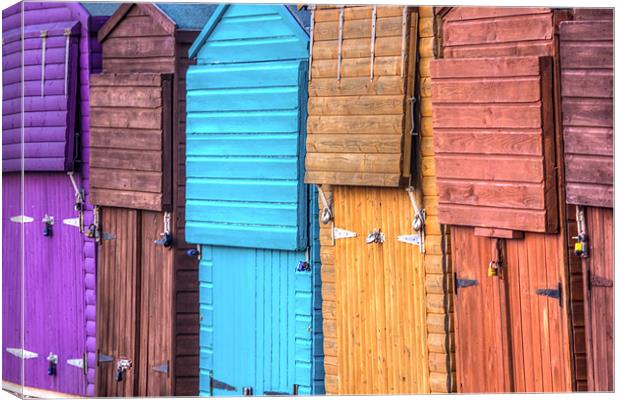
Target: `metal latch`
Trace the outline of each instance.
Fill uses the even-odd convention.
[[[342,239],[347,238],[353,238],[357,237],[357,233],[352,231],[347,230],[334,227],[333,232],[333,236],[334,240]]]
[[[464,288],[477,285],[479,281],[472,279],[459,279],[456,272],[454,272],[454,294],[457,295],[458,293],[458,289],[460,288]]]
[[[6,351],[10,354],[16,357],[23,359],[30,359],[37,358],[39,354],[19,348],[6,348]]]
[[[376,228],[378,229],[374,229],[366,238],[364,243],[369,244],[375,243],[380,244],[384,243],[385,239],[385,237],[384,233],[382,233],[380,228]]]
[[[561,282],[558,282],[557,288],[545,288],[537,289],[536,292],[537,295],[544,296],[552,298],[560,300],[559,301],[560,307],[562,307],[562,291]]]
[[[165,363],[153,366],[152,369],[153,371],[166,374],[167,375],[169,371],[169,363],[167,360]]]
[[[164,215],[164,226],[163,233],[160,234],[161,238],[153,242],[157,245],[161,245],[165,247],[170,247],[172,244],[172,237],[170,227],[170,222],[171,216],[169,212],[165,212]]]
[[[115,379],[118,383],[124,380],[125,372],[131,368],[132,368],[132,361],[126,358],[122,358],[117,361]]]

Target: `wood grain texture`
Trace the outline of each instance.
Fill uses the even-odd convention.
[[[333,248],[333,259],[335,272],[336,344],[338,394],[365,394],[426,393],[430,390],[429,381],[426,324],[426,308],[422,259],[417,247],[394,240],[396,236],[411,233],[412,208],[408,196],[403,189],[334,186],[334,226],[357,232],[357,238],[337,239]],[[378,227],[386,236],[385,243],[367,245],[364,241],[367,234]],[[333,351],[326,349],[326,355]]]
[[[562,98],[562,114],[563,120],[567,202],[571,204],[578,204],[602,207],[613,207],[613,60],[611,51],[613,47],[613,21],[604,19],[597,20],[579,19],[575,21],[565,21],[560,24],[560,43]]]
[[[377,28],[374,45],[374,61],[371,57],[372,7],[345,6],[344,10],[341,75],[338,80],[338,9],[320,7],[314,12],[315,26],[312,48],[312,78],[309,85],[307,157],[305,182],[346,185],[397,186],[410,176],[410,139],[405,132],[412,83],[417,73],[416,53],[418,24],[417,11],[409,11],[407,27],[402,26],[402,7],[377,7]],[[385,147],[366,134],[395,135],[387,139]],[[406,58],[401,58],[401,47],[403,28],[406,36]],[[371,60],[373,66],[373,79],[370,78]],[[407,67],[404,76],[400,76],[402,67]]]
[[[557,230],[557,218],[555,186],[556,177],[554,172],[555,158],[553,123],[550,119],[553,114],[549,107],[552,103],[550,58],[505,58],[494,58],[437,60],[431,63],[433,106],[434,147],[440,208],[440,222],[457,225],[470,225],[477,218],[484,215],[484,226],[527,231],[550,232]],[[471,144],[460,145],[465,138],[476,139]],[[465,212],[460,214],[457,209]]]

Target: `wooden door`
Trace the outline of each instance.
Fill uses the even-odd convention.
[[[456,293],[454,298],[456,314],[456,328],[457,388],[459,392],[564,392],[572,389],[565,288],[562,277],[564,242],[560,235],[526,233],[523,239],[500,239],[476,236],[472,227],[452,226],[451,231]],[[498,258],[502,261],[498,276],[488,276],[489,263]],[[498,257],[496,248],[498,241],[500,252]]]
[[[613,253],[614,249],[613,230],[613,209],[589,207],[586,213],[587,229],[589,238],[590,256],[582,262],[584,267],[585,287],[586,331],[588,358],[588,390],[593,391],[614,391],[614,385],[614,292],[614,272]]]
[[[96,383],[97,397],[124,397],[136,395],[137,375],[136,367],[138,352],[136,346],[136,338],[140,336],[136,329],[139,316],[140,278],[140,213],[136,210],[106,207],[101,207],[100,212],[100,223],[104,237],[99,248],[97,316],[97,362]],[[116,365],[120,358],[129,358],[133,363],[133,367],[126,372],[121,382],[115,380]]]
[[[510,331],[507,325],[505,296],[506,292],[506,277],[502,274],[492,277],[487,276],[488,267],[494,252],[495,241],[490,238],[473,236],[473,228],[455,226],[451,228],[454,277],[454,288],[455,318],[457,391],[462,393],[501,392],[508,392],[512,390],[510,367],[510,348],[507,344]]]
[[[425,393],[429,391],[426,336],[425,290],[424,273],[418,246],[397,241],[397,236],[411,234],[412,208],[408,195],[403,189],[353,187],[336,186],[334,190],[334,227],[357,233],[356,237],[340,238],[335,240],[337,350],[338,358],[339,394],[402,394]],[[384,242],[367,244],[366,237],[376,229],[380,229],[384,236]]]
[[[172,320],[174,303],[173,288],[172,258],[173,248],[155,244],[163,230],[164,220],[164,214],[158,212],[140,211],[141,217],[141,256],[140,263],[141,267],[140,282],[141,289],[140,296],[140,317],[135,323],[140,323],[139,356],[138,368],[139,374],[138,396],[173,396],[172,387],[173,366],[172,351]]]

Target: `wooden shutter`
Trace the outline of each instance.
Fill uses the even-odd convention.
[[[373,7],[345,7],[343,11],[342,40],[339,45],[340,9],[332,6],[314,11],[314,24],[312,50],[312,78],[309,84],[308,127],[305,182],[309,183],[378,186],[400,186],[411,176],[411,128],[410,103],[416,71],[417,11],[409,11],[401,7],[377,7],[373,58],[372,53],[372,21]],[[409,13],[403,25],[403,12]],[[403,33],[406,38],[403,55]]]
[[[172,75],[148,74],[144,73],[106,74],[92,75],[90,93],[90,106],[91,150],[90,159],[91,203],[99,205],[158,211],[169,210],[171,203],[172,151],[171,147],[172,131]]]
[[[79,53],[79,42],[80,23],[76,21],[66,21],[53,23],[24,26],[23,37],[19,31],[6,34],[3,49],[3,125],[2,148],[3,172],[21,171],[23,155],[25,171],[66,171],[73,167],[76,124],[76,107]]]
[[[613,207],[613,20],[605,21],[577,21],[563,22],[560,26],[561,79],[566,181],[566,194],[568,203],[603,207]]]
[[[439,203],[439,218],[441,223],[538,232],[556,232],[558,225],[553,118],[552,77],[552,59],[548,57],[505,57],[499,58],[451,59],[434,60],[431,65],[433,106],[433,124]]]

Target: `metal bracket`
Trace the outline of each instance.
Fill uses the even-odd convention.
[[[536,292],[537,295],[544,296],[552,298],[560,300],[559,301],[560,307],[562,307],[562,291],[561,282],[558,282],[557,288],[545,288],[537,289]]]
[[[334,240],[349,238],[353,238],[357,237],[357,233],[355,232],[339,228],[334,227],[333,230],[333,236]]]
[[[11,223],[12,222],[19,223],[26,223],[33,222],[34,220],[34,218],[23,215],[18,215],[20,216],[14,216],[10,218]]]
[[[457,295],[458,293],[458,289],[460,288],[464,288],[477,285],[479,281],[472,279],[459,279],[457,274],[458,273],[454,272],[454,294]]]
[[[74,217],[76,218],[71,218],[63,219],[63,224],[80,228],[80,218],[78,217]]]
[[[16,357],[23,359],[30,359],[37,358],[39,354],[19,348],[6,348],[6,351],[10,354]]]
[[[153,371],[166,374],[167,375],[169,371],[169,363],[167,360],[165,363],[153,366],[152,369]]]

